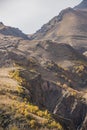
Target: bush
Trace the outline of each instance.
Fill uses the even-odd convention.
[[[32,128],[36,127],[37,123],[36,121],[32,119],[29,123],[31,128]]]
[[[13,130],[20,130],[15,126],[14,126],[10,129]]]
[[[48,127],[52,129],[55,128],[59,130],[62,130],[62,128],[60,124],[54,121],[52,121],[49,125],[48,123]]]

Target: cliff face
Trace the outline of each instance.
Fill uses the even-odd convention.
[[[20,70],[19,73],[20,73],[19,75],[23,78],[21,79],[25,79],[23,83],[22,84],[29,92],[29,98],[30,102],[34,104],[35,105],[39,106],[40,109],[44,109],[42,108],[49,110],[49,111],[52,115],[55,120],[59,122],[63,126],[64,130],[73,130],[82,129],[86,130],[86,122],[87,104],[86,105],[87,98],[83,96],[85,95],[84,94],[83,90],[81,91],[79,91],[69,87],[67,84],[55,83],[52,81],[44,80],[41,76],[41,75],[33,71],[29,72],[26,70]]]

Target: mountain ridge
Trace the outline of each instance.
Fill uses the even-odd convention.
[[[5,26],[1,21],[0,23],[0,34],[7,35],[5,36],[10,36],[19,37],[25,39],[29,39],[27,35],[22,32],[22,31],[17,28],[9,27],[11,26]]]
[[[83,48],[87,48],[86,40],[87,38],[87,28],[86,30],[87,24],[86,20],[87,18],[87,10],[83,10],[72,8],[68,7],[70,8],[65,9],[60,12],[58,16],[56,16],[46,24],[42,26],[40,30],[39,30],[34,34],[32,35],[30,39],[33,40],[51,40],[63,43],[69,44],[74,47],[78,49],[79,50],[81,50],[82,46]],[[81,4],[81,6],[83,2],[84,4],[84,0]],[[65,24],[66,23],[68,24]]]

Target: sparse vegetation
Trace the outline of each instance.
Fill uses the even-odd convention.
[[[14,130],[18,130],[18,127],[16,126],[14,126],[10,129]]]
[[[21,83],[26,81],[21,77],[19,72],[21,71],[18,70],[14,70],[9,73],[11,77],[12,78],[13,78],[19,82],[19,84],[23,84]]]
[[[26,119],[30,119],[29,123],[30,123],[31,128],[34,128],[38,126],[36,125],[43,126],[45,125],[47,128],[59,128],[59,130],[62,130],[62,128],[60,124],[56,122],[55,122],[50,113],[46,110],[44,111],[40,110],[38,106],[35,106],[29,103],[24,103],[24,102],[20,104],[16,104],[17,109],[17,113],[20,113],[25,116]]]
[[[27,98],[28,97],[24,97],[22,95],[20,101],[16,100],[16,97],[12,98],[13,102],[12,100],[12,105],[10,109],[11,112],[12,110],[13,114],[15,111],[15,117],[16,119],[20,119],[21,115],[23,117],[31,129],[36,129],[45,128],[45,127],[49,129],[53,129],[54,128],[59,130],[63,130],[62,126],[54,120],[50,113],[49,114],[48,110],[40,110],[40,108],[39,107],[32,104],[31,104]],[[17,81],[19,85],[17,86],[17,90],[18,94],[24,94],[25,92],[25,91],[22,85],[24,81],[25,83],[26,81],[26,80],[20,76],[20,70],[12,70],[14,71],[10,71],[10,77],[16,80],[17,80]],[[15,125],[12,129],[12,130],[16,130],[17,128]],[[34,72],[33,70],[32,72]]]
[[[84,70],[84,66],[83,65],[79,65],[74,67],[77,74],[78,73],[82,73]]]

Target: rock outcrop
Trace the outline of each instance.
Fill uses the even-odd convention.
[[[87,108],[86,99],[84,98],[82,93],[73,89],[71,89],[66,85],[62,85],[55,83],[51,81],[47,81],[43,79],[42,78],[40,74],[36,75],[35,75],[33,71],[31,78],[30,76],[30,72],[28,72],[24,70],[25,71],[20,71],[20,74],[24,80],[24,77],[27,84],[22,84],[29,90],[30,94],[30,99],[33,104],[37,105],[42,109],[48,109],[50,113],[51,112],[53,116],[57,121],[61,123],[61,124],[64,128],[64,130],[73,130],[82,129],[86,130],[86,120]]]

